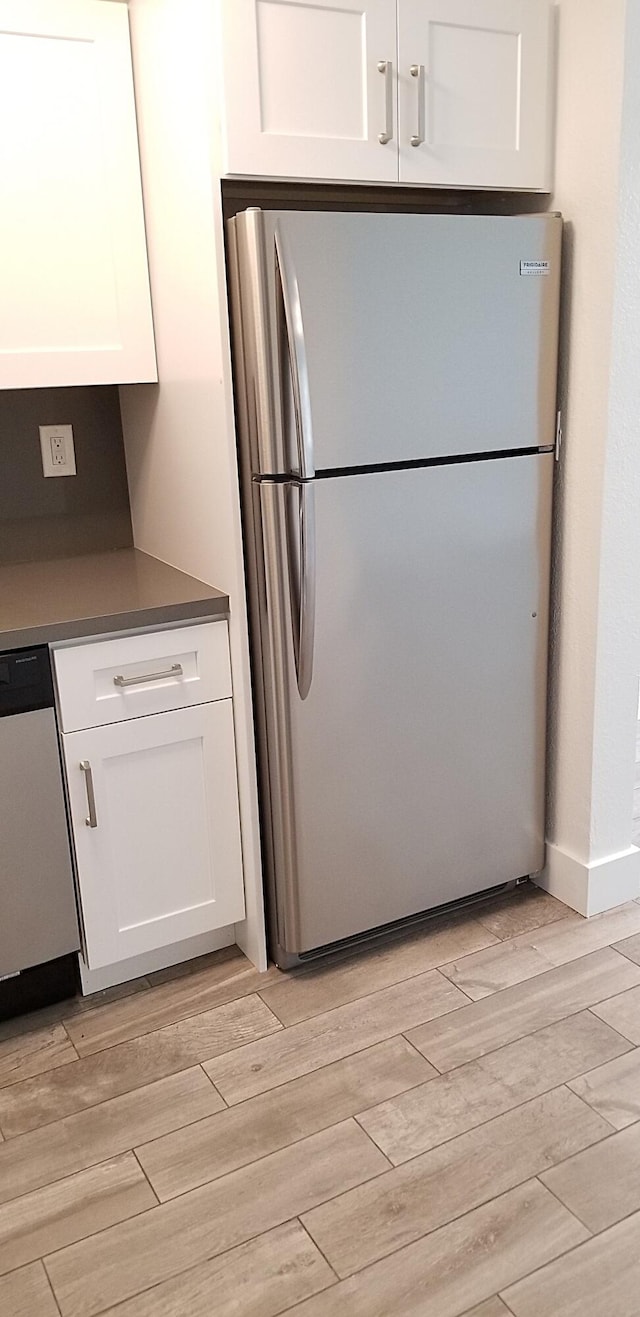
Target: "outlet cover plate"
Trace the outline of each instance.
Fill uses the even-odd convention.
[[[43,473],[46,478],[51,477],[72,476],[76,475],[75,453],[73,435],[73,429],[71,425],[39,426]]]

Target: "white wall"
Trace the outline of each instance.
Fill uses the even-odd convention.
[[[541,883],[584,913],[593,913],[640,893],[640,857],[631,844],[638,673],[640,656],[639,599],[634,584],[640,577],[640,454],[636,441],[637,375],[629,345],[640,334],[640,298],[629,297],[630,264],[638,281],[638,260],[629,250],[633,245],[629,215],[640,121],[636,90],[638,0],[629,0],[629,34],[624,0],[560,0],[558,124],[555,204],[567,221],[561,385],[565,439],[558,484],[550,731],[549,862]]]
[[[230,597],[230,636],[247,915],[246,924],[236,926],[237,941],[260,968],[266,965],[255,760],[240,519],[222,245],[221,201],[213,150],[214,93],[217,82],[216,7],[212,0],[130,0],[129,6],[152,295],[160,384],[120,390],[135,546],[225,591]]]

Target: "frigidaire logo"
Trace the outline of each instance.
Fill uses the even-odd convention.
[[[534,261],[520,260],[520,276],[547,276],[550,271],[550,261]]]

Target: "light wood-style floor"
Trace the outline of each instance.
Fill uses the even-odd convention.
[[[636,902],[586,922],[537,889],[526,886],[360,955],[286,977],[273,969],[260,977],[235,949],[109,993],[0,1026],[0,1314],[11,1317],[270,1317],[287,1312],[309,1317],[634,1317],[640,1313],[640,905]]]

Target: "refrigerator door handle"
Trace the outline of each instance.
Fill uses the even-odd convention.
[[[306,699],[312,683],[315,629],[316,571],[315,532],[315,492],[313,483],[301,483],[290,488],[297,491],[299,499],[298,524],[299,550],[298,596],[297,601],[292,600],[292,611],[294,618],[294,647],[298,688],[301,700]],[[294,582],[289,561],[290,582]]]
[[[309,480],[315,476],[310,394],[306,350],[300,294],[296,273],[288,243],[281,226],[277,223],[274,236],[276,256],[276,266],[281,285],[287,343],[290,365],[300,476],[302,480]]]

